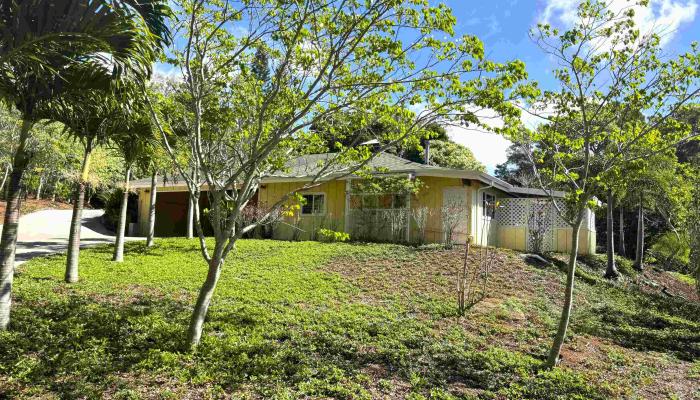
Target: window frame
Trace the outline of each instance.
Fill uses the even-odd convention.
[[[300,194],[303,196],[301,197],[306,198],[306,196],[311,196],[311,204],[307,203],[306,205],[311,205],[311,213],[305,213],[304,210],[305,205],[301,205],[300,214],[302,216],[321,216],[326,214],[327,206],[327,197],[325,192],[305,192]],[[314,203],[316,202],[315,197],[318,196],[323,196],[323,202],[321,210],[317,213],[313,212],[314,208]]]

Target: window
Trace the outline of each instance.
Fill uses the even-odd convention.
[[[493,194],[483,193],[482,206],[483,212],[483,216],[487,218],[494,218],[495,216],[496,202],[496,198]]]
[[[321,193],[321,194],[303,194],[304,203],[301,208],[301,215],[321,215],[325,213],[325,194]]]

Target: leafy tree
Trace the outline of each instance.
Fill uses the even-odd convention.
[[[280,213],[294,210],[284,207],[296,199],[295,193],[289,193],[252,222],[240,227],[241,214],[265,177],[286,172],[288,161],[322,147],[323,141],[310,127],[339,115],[350,113],[355,116],[357,129],[365,129],[379,123],[386,127],[378,138],[379,147],[339,145],[335,154],[322,157],[311,168],[312,176],[308,182],[300,183],[300,190],[316,186],[330,176],[350,174],[367,165],[375,153],[406,141],[415,141],[428,124],[447,118],[465,123],[479,124],[478,118],[465,107],[472,103],[514,118],[517,112],[503,92],[525,77],[521,62],[499,64],[485,60],[481,41],[470,36],[440,40],[444,35],[453,36],[454,18],[445,5],[432,6],[423,0],[408,3],[398,0],[359,3],[331,0],[306,0],[295,2],[256,2],[185,0],[179,6],[178,24],[184,27],[183,38],[171,52],[184,77],[180,99],[186,112],[185,126],[190,150],[188,164],[177,163],[193,199],[199,198],[201,181],[206,183],[210,207],[205,214],[212,226],[214,242],[211,248],[206,245],[198,210],[194,213],[201,252],[208,265],[207,276],[197,298],[188,333],[189,342],[193,347],[199,343],[206,314],[224,263],[242,235],[271,220]],[[261,45],[267,46],[271,67],[270,82],[261,81],[239,66],[248,65]],[[167,145],[172,128],[153,110],[173,161],[178,162],[178,155]],[[418,114],[408,111],[409,106],[422,104],[424,111]],[[246,29],[231,29],[238,24]]]
[[[533,167],[531,163],[527,145],[520,143],[512,143],[506,151],[507,160],[504,163],[496,165],[494,172],[495,176],[511,184],[526,187],[536,186],[537,182],[533,173]],[[523,126],[521,129],[526,130]]]
[[[115,145],[124,161],[124,175],[122,199],[115,241],[114,252],[112,260],[116,262],[122,262],[123,258],[125,234],[127,223],[127,211],[129,195],[129,183],[133,170],[139,162],[148,165],[149,161],[145,158],[152,154],[151,148],[155,145],[155,138],[153,134],[150,118],[143,109],[138,109],[131,113],[120,114],[121,122],[113,128],[114,134],[110,139]]]
[[[690,269],[695,279],[698,293],[700,293],[700,156],[691,160],[694,164],[690,173],[692,189],[689,205],[689,214],[686,223],[688,237],[690,241],[689,246],[690,250],[689,259]]]
[[[679,108],[674,114],[674,119],[689,125],[692,132],[696,133],[696,136],[700,134],[700,104],[689,104]],[[696,137],[695,139],[680,143],[677,149],[677,155],[679,162],[686,163],[692,162],[700,153],[700,140]]]
[[[470,149],[460,144],[449,141],[439,140],[430,140],[430,159],[428,164],[449,168],[471,170],[485,172],[485,166],[476,159]]]
[[[588,0],[578,6],[578,18],[573,27],[563,32],[546,24],[539,24],[530,34],[545,54],[556,61],[554,75],[559,82],[559,89],[544,91],[530,103],[531,111],[547,121],[535,131],[507,131],[515,143],[525,143],[538,185],[548,192],[555,188],[564,188],[567,193],[563,202],[553,202],[559,213],[571,226],[573,233],[566,282],[564,303],[556,334],[546,365],[551,368],[557,364],[568,326],[573,302],[573,292],[580,230],[587,208],[594,206],[594,196],[604,189],[603,178],[608,172],[671,147],[689,136],[690,132],[669,117],[681,106],[698,96],[697,82],[700,75],[700,56],[696,47],[674,59],[665,59],[662,55],[657,34],[641,35],[634,24],[632,7],[618,12],[609,11],[605,2]],[[643,121],[637,117],[641,114],[647,116]]]

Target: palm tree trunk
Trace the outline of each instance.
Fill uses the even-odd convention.
[[[0,330],[6,330],[10,322],[11,298],[14,270],[16,245],[20,214],[21,194],[21,184],[23,175],[30,160],[30,156],[26,151],[26,143],[29,137],[29,132],[33,124],[30,120],[23,120],[22,123],[18,146],[13,159],[13,166],[9,184],[7,188],[7,198],[2,234],[0,241]]]
[[[572,233],[571,252],[569,258],[567,277],[566,283],[564,304],[557,331],[554,341],[549,353],[545,366],[550,369],[557,365],[562,346],[565,339],[569,323],[573,300],[574,281],[579,243],[579,234],[583,216],[579,215],[572,229]]]
[[[607,198],[608,196],[607,213],[606,211],[607,216],[606,220],[607,228],[606,248],[607,262],[607,266],[605,274],[605,278],[614,279],[620,276],[615,264],[614,249],[614,219],[613,215],[614,203],[614,196],[612,190],[608,188]]]
[[[149,213],[148,224],[148,230],[146,246],[149,247],[153,246],[154,242],[155,228],[156,208],[157,192],[157,173],[154,171],[152,175],[150,193]]]
[[[643,195],[640,195],[640,199],[638,211],[638,218],[636,255],[635,257],[634,268],[639,271],[643,270],[644,244],[644,228],[645,230],[644,218]]]
[[[79,277],[78,272],[78,268],[80,245],[80,237],[82,217],[82,212],[84,207],[85,195],[92,152],[92,140],[88,139],[86,145],[81,171],[81,175],[76,183],[73,201],[73,210],[70,227],[67,257],[65,275],[65,282],[70,283],[77,282]]]
[[[6,182],[11,168],[10,165],[6,166],[6,167],[2,182],[0,185],[0,192],[3,192],[3,190],[5,187]]]
[[[618,254],[626,256],[625,242],[624,221],[624,210],[621,204],[619,210],[619,221]]]
[[[127,222],[128,201],[129,195],[129,182],[131,170],[131,166],[127,166],[125,173],[125,180],[123,196],[121,206],[117,232],[116,233],[114,253],[112,261],[119,262],[123,261],[124,246],[125,234]]]
[[[41,197],[42,188],[44,184],[44,178],[43,173],[41,176],[40,174],[39,182],[36,193],[36,199],[40,201]]]
[[[188,205],[187,220],[187,224],[186,239],[190,239],[194,238],[194,200],[190,193],[188,196]]]
[[[196,303],[193,312],[188,331],[188,342],[191,348],[195,347],[200,343],[203,327],[207,312],[217,284],[223,264],[223,258],[219,255],[214,255],[209,263],[208,273],[205,281],[200,289]],[[214,253],[220,253],[216,251]]]

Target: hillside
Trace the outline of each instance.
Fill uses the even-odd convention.
[[[490,276],[487,296],[460,318],[455,307],[455,275],[461,264],[463,250],[417,249],[394,245],[333,244],[243,240],[223,273],[205,329],[204,342],[194,354],[183,350],[184,334],[196,290],[206,271],[193,240],[160,240],[155,248],[147,249],[140,243],[128,243],[125,263],[111,264],[109,246],[83,251],[80,284],[68,287],[61,282],[64,258],[60,256],[34,260],[22,266],[16,280],[16,306],[12,330],[0,334],[0,397],[41,398],[69,397],[160,398],[282,398],[394,399],[527,398],[537,399],[672,398],[693,399],[700,395],[700,307],[689,284],[665,272],[650,271],[642,276],[627,275],[617,283],[602,281],[597,259],[588,259],[580,268],[570,340],[565,344],[561,368],[550,372],[540,371],[559,312],[564,274],[554,265],[529,265],[515,252],[498,250]]]

